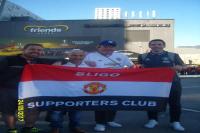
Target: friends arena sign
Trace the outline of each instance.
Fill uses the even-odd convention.
[[[19,85],[19,99],[18,101],[19,105],[18,107],[19,113],[27,109],[33,109],[37,108],[41,110],[155,110],[159,111],[164,110],[168,99],[171,87],[173,77],[175,73],[172,69],[168,68],[160,68],[132,69],[134,68],[126,69],[117,69],[95,68],[80,68],[61,66],[56,66],[33,64],[31,65],[26,65],[24,69],[20,84]]]

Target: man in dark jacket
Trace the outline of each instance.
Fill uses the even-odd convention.
[[[53,63],[50,60],[39,58],[38,57],[42,56],[44,52],[43,50],[43,46],[40,44],[32,44],[32,43],[24,46],[23,53],[19,55],[13,56],[1,57],[0,62],[0,101],[1,105],[0,110],[4,116],[5,122],[8,128],[8,133],[18,133],[18,132],[15,126],[16,125],[16,121],[15,114],[17,109],[18,91],[18,84],[20,80],[24,66],[27,64],[36,64],[34,63],[41,64],[49,64]],[[27,128],[31,131],[33,127],[32,126],[35,122],[35,120],[29,120],[32,121],[30,125],[30,123],[26,123],[26,119],[25,117],[26,128]],[[38,117],[33,116],[34,119]],[[28,118],[31,119],[32,116]],[[37,111],[36,114],[34,115],[37,115]]]
[[[186,67],[181,59],[178,54],[165,51],[164,50],[165,46],[165,42],[163,40],[159,39],[154,39],[149,42],[149,48],[152,50],[148,53],[147,53],[139,55],[138,60],[139,64],[146,68],[166,67],[170,67],[176,71],[181,71],[185,69],[186,69]],[[171,126],[174,130],[179,131],[183,131],[185,130],[183,126],[180,124],[181,108],[181,92],[182,88],[181,86],[180,79],[177,74],[176,76],[175,74],[174,80],[173,80],[170,94],[169,98],[170,116],[170,120]],[[145,125],[146,128],[153,128],[157,126],[158,124],[158,112],[154,111],[149,111],[148,114],[149,121]]]

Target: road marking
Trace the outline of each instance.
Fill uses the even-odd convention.
[[[200,110],[191,109],[187,108],[182,108],[182,110],[191,112],[200,113]]]
[[[200,75],[178,75],[182,78],[199,78],[200,76]]]
[[[185,88],[183,89],[194,88],[200,88],[200,86],[187,86],[182,88]]]

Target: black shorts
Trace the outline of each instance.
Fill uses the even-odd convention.
[[[18,98],[18,90],[16,89],[0,89],[0,111],[4,114],[13,115],[15,114],[17,110]]]

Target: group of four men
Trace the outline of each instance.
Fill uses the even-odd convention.
[[[5,122],[8,128],[8,133],[18,133],[18,132],[15,126],[16,122],[15,118],[15,114],[17,109],[18,85],[23,69],[26,64],[44,64],[59,65],[75,67],[85,67],[108,68],[119,69],[125,67],[132,67],[135,65],[125,55],[115,52],[117,45],[115,41],[109,40],[105,40],[100,42],[97,46],[97,52],[90,53],[86,55],[84,51],[77,49],[71,50],[68,54],[69,60],[68,62],[58,61],[52,60],[52,59],[38,58],[44,54],[43,50],[43,46],[39,44],[26,44],[21,55],[4,57],[0,57],[0,71],[1,75],[0,80],[1,81],[0,88],[0,103],[1,105],[0,110],[4,116]],[[177,72],[185,69],[184,63],[177,54],[164,51],[165,43],[162,39],[154,39],[149,42],[150,52],[145,54],[139,55],[138,60],[139,64],[143,67],[169,67],[174,68]],[[180,124],[181,106],[180,102],[181,94],[181,87],[180,80],[176,74],[173,81],[172,86],[169,98],[170,114],[170,119],[171,125],[174,130],[181,131],[185,131],[184,127]],[[100,131],[102,132],[106,130],[106,125],[114,127],[122,127],[122,125],[118,123],[114,122],[116,111],[95,111],[95,118],[96,124],[94,128],[95,131]],[[40,131],[34,126],[40,112],[36,110],[29,112],[25,112],[25,124],[22,129],[22,133],[35,133]],[[60,111],[52,111],[48,113],[48,121],[50,121],[51,133],[59,133],[62,126],[63,116],[66,112]],[[79,128],[80,115],[80,111],[68,111],[69,117],[69,128],[71,132],[76,133],[83,133],[86,132]],[[158,125],[158,119],[157,121],[158,112],[148,112],[149,122],[144,126],[147,128],[153,128]]]

